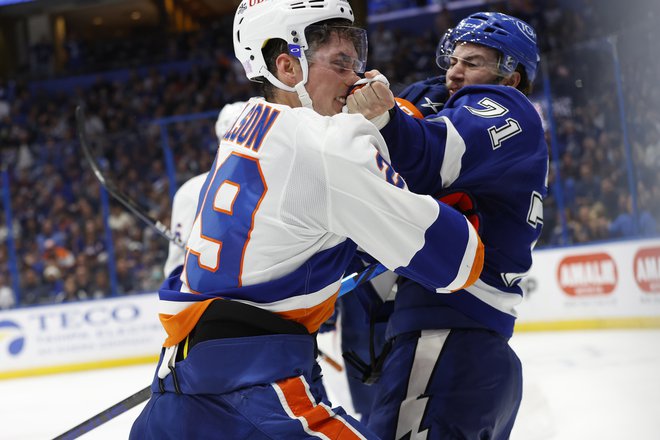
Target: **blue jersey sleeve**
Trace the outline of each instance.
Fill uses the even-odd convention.
[[[418,110],[422,117],[432,116],[438,113],[443,107],[445,103],[449,98],[449,94],[445,82],[445,76],[436,76],[438,77],[429,78],[412,84],[406,87],[402,92],[398,94],[397,98],[404,99],[414,106]]]
[[[387,144],[392,164],[400,175],[404,178],[409,188],[413,192],[421,194],[432,194],[440,190],[442,186],[438,171],[441,164],[446,141],[446,126],[442,124],[427,124],[423,120],[408,115],[396,105],[391,111],[391,121],[380,131]],[[407,175],[412,178],[409,183]]]
[[[459,190],[469,195],[479,216],[479,233],[486,247],[485,266],[481,278],[492,285],[513,288],[531,265],[531,250],[540,233],[542,222],[542,201],[546,194],[548,152],[539,115],[526,97],[513,87],[483,85],[464,87],[451,97],[437,115],[422,120],[409,117],[398,109],[394,111],[390,122],[381,132],[387,143],[393,165],[414,192],[439,197]]]

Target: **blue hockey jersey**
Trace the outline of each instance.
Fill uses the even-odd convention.
[[[425,119],[413,118],[400,109],[393,110],[391,121],[380,131],[387,143],[393,165],[406,181],[411,191],[461,202],[462,209],[477,227],[485,248],[484,268],[480,278],[475,284],[454,295],[437,295],[410,281],[401,283],[387,336],[420,329],[437,328],[483,327],[496,331],[506,337],[511,337],[516,316],[515,307],[522,299],[521,279],[530,269],[532,262],[532,249],[540,234],[543,221],[542,203],[547,191],[548,154],[540,117],[528,99],[512,86],[476,85],[462,88],[448,100],[442,111]]]

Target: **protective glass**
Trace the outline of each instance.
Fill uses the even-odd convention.
[[[351,71],[357,74],[363,74],[366,68],[367,52],[368,43],[366,30],[352,27],[332,26],[333,27],[311,25],[306,30],[306,36],[310,49],[304,52],[309,63],[317,63],[336,71],[340,73]],[[357,55],[340,52],[332,55],[322,55],[317,53],[314,49],[324,45],[330,38],[334,34],[338,35],[340,39],[345,39],[352,42]]]
[[[440,67],[446,70],[460,64],[467,70],[487,70],[493,72],[494,74],[501,75],[501,72],[499,68],[499,63],[487,61],[481,56],[476,56],[465,58],[463,58],[451,55],[445,59],[446,67]]]
[[[498,75],[502,76],[506,76],[510,74],[514,71],[517,64],[513,58],[500,56],[498,62],[488,61],[481,56],[471,57],[467,59],[454,56],[453,53],[457,45],[469,43],[479,44],[488,47],[492,47],[486,42],[484,37],[468,32],[457,33],[454,29],[449,29],[440,41],[436,50],[436,63],[441,69],[446,70],[460,63],[467,69],[489,70]]]

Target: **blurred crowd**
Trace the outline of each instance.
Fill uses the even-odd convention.
[[[76,138],[74,110],[78,104],[86,105],[86,131],[98,155],[104,173],[152,217],[168,225],[172,190],[162,149],[164,135],[173,151],[177,187],[189,178],[210,168],[217,141],[213,132],[214,116],[162,125],[159,118],[219,111],[225,104],[259,94],[259,89],[245,79],[231,52],[229,16],[197,32],[153,39],[114,41],[110,47],[125,47],[109,66],[103,62],[107,45],[95,47],[76,44],[76,59],[60,75],[122,67],[135,69],[123,81],[99,74],[91,86],[49,92],[21,79],[0,82],[0,164],[9,181],[8,189],[0,179],[0,195],[9,193],[11,206],[0,196],[0,308],[105,297],[110,295],[155,291],[162,281],[168,243],[104,193],[81,154]],[[634,32],[626,32],[625,26],[603,19],[587,0],[577,9],[561,8],[552,0],[539,9],[537,2],[520,0],[493,4],[491,8],[521,17],[537,28],[551,91],[546,97],[540,73],[533,99],[544,119],[551,153],[550,194],[546,201],[544,231],[538,246],[566,245],[598,240],[657,235],[660,218],[660,113],[660,91],[655,84],[660,57],[650,57],[648,52],[653,46],[653,27],[638,23]],[[463,16],[446,8],[437,14],[433,28],[415,35],[381,25],[370,31],[370,66],[380,69],[390,79],[395,92],[408,83],[441,73],[435,65],[435,46],[441,34]],[[155,66],[142,74],[136,69],[153,61],[153,53],[161,53],[159,60],[191,62],[185,72],[167,72]],[[8,207],[12,214],[11,228],[19,277],[20,302],[12,290],[7,218]],[[624,114],[619,106],[617,83],[623,77]],[[613,53],[619,54],[619,65],[613,63]],[[548,97],[552,102],[552,114],[548,107]]]

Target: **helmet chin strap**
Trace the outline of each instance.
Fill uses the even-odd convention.
[[[302,80],[293,87],[287,85],[282,82],[274,75],[268,71],[264,71],[264,77],[275,86],[280,89],[291,92],[296,92],[300,101],[302,106],[314,110],[311,98],[305,87],[308,77],[308,72],[309,70],[306,58],[303,51],[299,60],[302,72]]]
[[[300,55],[300,69],[302,70],[303,78],[299,83],[294,86],[298,95],[298,98],[303,107],[305,107],[311,110],[314,110],[314,106],[305,86],[309,77],[309,64],[307,64],[307,56],[304,51]]]
[[[297,94],[303,107],[308,108],[314,110],[312,101],[307,90],[306,91],[305,85],[308,79],[309,70],[309,66],[307,61],[305,52],[303,51],[301,54],[299,61],[302,72],[302,80],[297,84],[294,87]]]
[[[308,109],[314,110],[312,101],[305,87],[305,79],[294,86],[295,90],[297,93],[303,107],[310,108]]]

